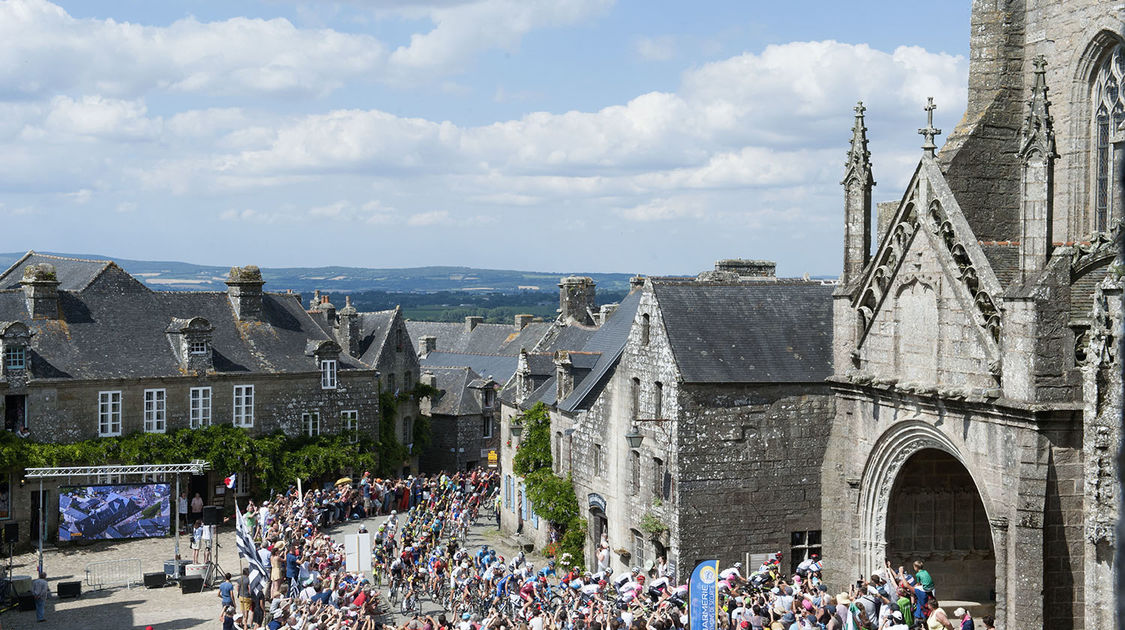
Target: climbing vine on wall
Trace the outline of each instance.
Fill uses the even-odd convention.
[[[20,438],[9,432],[0,432],[0,469],[14,469],[30,467],[161,464],[185,463],[195,459],[203,459],[211,463],[212,470],[223,475],[244,471],[259,482],[258,490],[283,489],[297,478],[313,480],[377,468],[376,442],[370,437],[349,434],[289,437],[279,432],[254,437],[245,429],[222,423],[196,429],[182,429],[168,433],[135,433],[123,436],[99,438],[66,444],[37,442]]]
[[[569,476],[565,479],[554,474],[550,440],[550,418],[548,409],[543,403],[539,403],[513,421],[523,425],[520,443],[513,458],[513,472],[523,477],[528,500],[536,514],[547,519],[559,533],[558,543],[549,547],[560,557],[564,554],[569,555],[571,565],[581,567],[583,563],[587,522],[579,517],[579,507],[572,480]]]
[[[412,390],[396,394],[388,391],[381,392],[379,396],[381,417],[378,445],[379,464],[377,468],[381,477],[393,476],[409,456],[424,451],[432,442],[431,426],[429,418],[421,415],[414,422],[412,451],[399,441],[396,429],[396,422],[399,405],[410,400],[417,401],[427,397],[437,397],[442,392],[434,387],[418,382]]]

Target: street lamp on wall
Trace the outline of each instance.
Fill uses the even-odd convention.
[[[521,436],[523,427],[522,424],[516,423],[512,423],[510,426],[510,434],[512,438],[517,438]]]
[[[625,435],[629,448],[636,449],[640,447],[644,437],[641,433],[636,425],[633,425]]]

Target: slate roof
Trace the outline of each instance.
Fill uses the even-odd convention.
[[[380,354],[387,341],[388,336],[393,326],[394,321],[398,308],[389,310],[359,313],[360,337],[358,352],[361,359],[369,365],[373,366],[377,364]]]
[[[455,416],[480,414],[482,411],[477,397],[468,388],[470,383],[475,380],[480,380],[480,376],[469,367],[427,367],[426,370],[434,374],[436,383],[435,387],[443,392],[436,400],[432,401],[431,414]]]
[[[588,374],[580,381],[575,378],[575,387],[571,394],[558,405],[561,409],[571,411],[584,406],[587,400],[592,398],[591,394],[607,380],[609,372],[617,363],[625,346],[634,321],[642,292],[638,290],[632,292],[622,300],[615,311],[600,328],[591,335],[581,349],[588,353],[596,353],[598,357]],[[551,397],[555,398],[552,384]]]
[[[315,358],[306,356],[305,351],[308,340],[327,340],[327,336],[307,315],[294,295],[265,293],[263,297],[263,322],[238,322],[225,292],[166,292],[140,291],[124,294],[59,292],[61,320],[29,319],[22,290],[0,291],[0,319],[25,321],[33,332],[31,343],[31,377],[36,378],[90,379],[164,377],[182,376],[181,365],[166,330],[172,318],[205,317],[213,327],[212,342],[214,370],[221,373],[282,372],[316,372]],[[367,369],[361,363],[341,355],[340,369]]]
[[[793,383],[821,382],[832,373],[832,287],[817,282],[796,282],[719,284],[702,282],[652,283],[667,336],[683,381],[691,383]]]
[[[437,351],[454,353],[517,355],[521,349],[531,349],[553,324],[542,322],[534,322],[517,331],[512,324],[478,324],[469,332],[464,322],[444,322],[406,321],[407,329],[415,348],[420,350],[422,345],[419,339],[423,336],[434,336],[437,340]]]
[[[55,267],[60,290],[71,291],[79,291],[85,288],[96,278],[110,266],[116,266],[112,261],[61,257],[30,251],[0,275],[0,290],[19,288],[26,267],[43,263],[49,263]]]
[[[511,378],[515,371],[519,359],[515,356],[470,354],[466,353],[438,352],[433,352],[418,362],[423,370],[438,367],[469,367],[480,376],[490,377],[500,383],[505,383]]]
[[[251,373],[260,372],[305,373],[318,371],[315,358],[306,355],[307,344],[331,339],[305,311],[296,294],[263,292],[262,321],[239,322],[226,292],[152,291],[112,262],[65,259],[31,253],[1,276],[3,284],[22,277],[23,266],[45,262],[55,265],[60,283],[59,300],[60,317],[56,320],[30,319],[22,288],[0,289],[0,321],[23,321],[33,332],[30,343],[30,376],[34,379],[89,379],[175,377],[184,375],[175,349],[176,335],[168,332],[192,317],[203,317],[212,325],[211,341],[214,371],[221,373]],[[340,369],[369,369],[364,364],[344,355],[340,356]]]

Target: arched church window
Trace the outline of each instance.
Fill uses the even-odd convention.
[[[1118,45],[1100,66],[1095,79],[1093,94],[1093,112],[1095,148],[1094,157],[1094,230],[1105,231],[1115,215],[1120,214],[1121,209],[1113,206],[1121,201],[1114,197],[1117,175],[1121,161],[1123,148],[1119,142],[1115,142],[1119,127],[1125,122],[1125,95],[1122,90],[1125,77],[1125,47]]]

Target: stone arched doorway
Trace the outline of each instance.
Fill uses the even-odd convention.
[[[990,519],[992,503],[986,489],[976,482],[957,444],[939,428],[919,419],[896,423],[877,440],[867,460],[860,486],[860,575],[869,575],[882,568],[887,559],[896,567],[920,558],[934,577],[940,599],[963,599],[957,595],[972,594],[964,600],[986,603],[996,600],[997,593],[1006,593],[1006,519],[1001,515]],[[918,519],[928,519],[930,538],[912,530],[909,539],[902,533],[904,528],[913,526]],[[981,575],[965,579],[957,557],[974,562]],[[939,505],[949,506],[955,497],[972,504],[971,508],[961,508],[959,516],[953,508],[941,509]],[[970,535],[955,530],[963,524],[970,528]],[[1003,600],[997,602],[997,612],[1002,618]],[[943,473],[928,473],[940,466]]]
[[[995,600],[996,565],[989,522],[983,504],[972,477],[964,465],[948,452],[934,448],[926,448],[916,452],[906,460],[895,479],[887,510],[886,527],[886,555],[895,567],[902,565],[909,567],[914,560],[921,560],[934,579],[941,599],[987,603]]]

